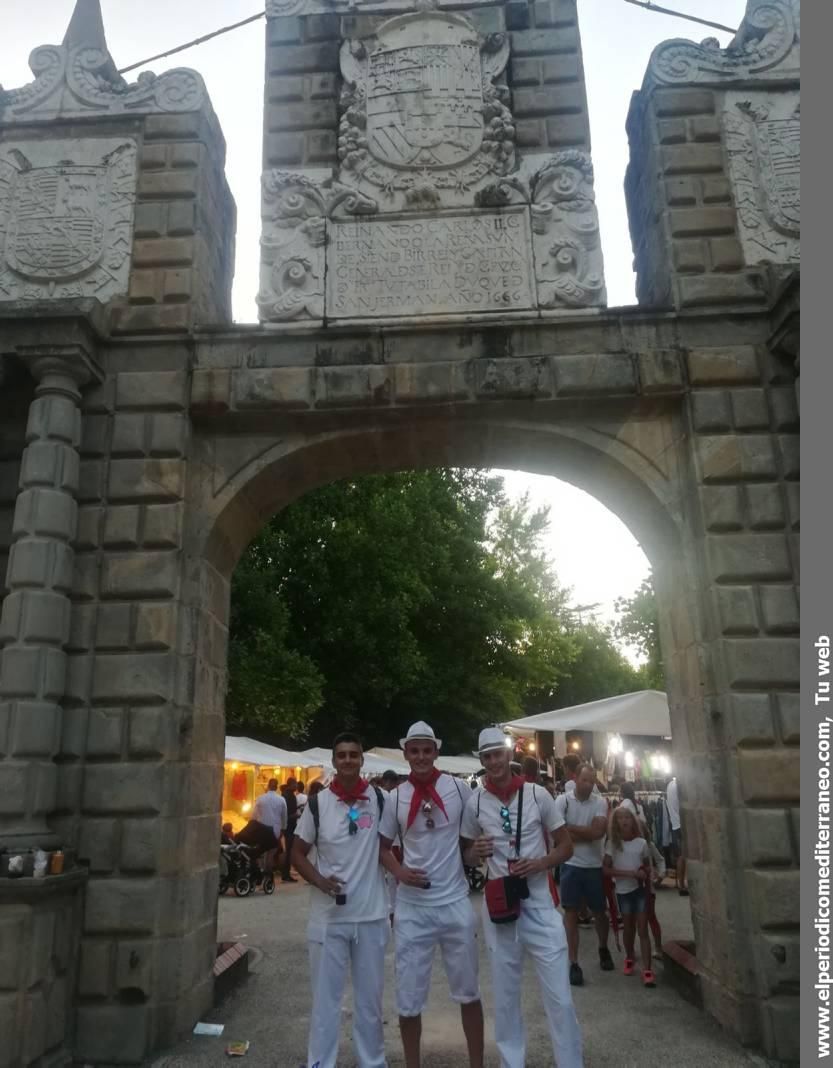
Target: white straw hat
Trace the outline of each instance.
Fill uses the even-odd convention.
[[[409,727],[408,731],[405,737],[400,739],[400,747],[404,750],[406,743],[412,740],[429,740],[435,743],[438,751],[441,749],[442,741],[436,737],[432,728],[425,721],[418,721]]]
[[[497,727],[489,727],[484,729],[480,733],[478,743],[478,752],[481,753],[491,751],[497,749],[506,749],[506,737],[501,729]]]

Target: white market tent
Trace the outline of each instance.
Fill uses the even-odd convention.
[[[390,759],[385,756],[379,756],[379,751],[369,750],[364,755],[363,775],[368,776],[380,775],[387,770],[392,770],[401,775],[407,775],[410,771],[410,766],[402,759],[402,754],[397,751],[397,759]],[[314,748],[306,751],[302,755],[314,760],[318,765],[322,765],[328,771],[332,770],[332,754],[330,750],[323,748]],[[381,753],[387,753],[383,749]]]
[[[571,731],[576,730],[663,737],[671,737],[670,715],[666,693],[654,690],[643,690],[539,714],[504,723],[503,726],[516,732],[527,731]]]
[[[471,756],[446,756],[441,752],[435,762],[435,766],[441,771],[457,775],[471,775],[476,774],[483,768],[480,760]],[[392,749],[380,747],[375,747],[366,753],[366,761],[368,756],[380,757],[400,765],[404,763],[406,770],[402,774],[409,774],[410,768],[404,760],[404,755],[400,749]],[[392,762],[386,765],[394,770],[399,770]]]
[[[245,737],[227,737],[225,741],[225,761],[229,761],[250,764],[257,766],[292,767],[321,767],[323,761],[310,759],[305,753],[292,752]],[[329,755],[325,765],[329,763]]]

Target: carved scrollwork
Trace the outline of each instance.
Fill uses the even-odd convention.
[[[767,75],[783,64],[798,39],[799,29],[796,0],[767,0],[757,3],[750,3],[739,31],[729,46],[722,50],[716,38],[707,38],[699,44],[683,39],[669,40],[659,45],[651,55],[644,85],[718,84]]]
[[[557,153],[534,175],[530,184],[532,223],[539,305],[546,308],[599,306],[605,303],[603,264],[593,182],[593,166],[589,154],[581,150],[571,149]]]
[[[189,112],[199,110],[207,97],[204,83],[198,72],[180,67],[160,76],[144,71],[132,85],[120,76],[106,47],[85,45],[72,49],[62,46],[44,46],[33,51],[29,61],[35,80],[20,89],[0,90],[0,121],[7,123],[17,120],[23,122],[88,116],[92,113],[104,114]]]
[[[304,175],[275,169],[263,175],[263,227],[261,239],[261,282],[257,302],[261,320],[282,322],[300,319],[322,319],[324,314],[325,249],[327,240],[327,219],[343,214],[359,216],[372,214],[378,210],[376,202],[359,192],[329,180],[318,182]]]

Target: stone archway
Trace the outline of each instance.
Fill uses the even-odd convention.
[[[440,464],[501,465],[560,475],[589,490],[626,520],[651,557],[657,579],[678,762],[689,769],[684,808],[705,1008],[744,1041],[788,1061],[798,1050],[798,415],[796,403],[798,0],[751,0],[735,49],[669,42],[657,49],[630,112],[629,204],[641,307],[606,309],[575,0],[471,0],[452,16],[406,0],[381,0],[367,16],[316,0],[268,0],[261,326],[231,326],[229,299],[235,209],[223,175],[224,142],[199,74],[184,70],[126,85],[107,52],[98,0],[79,0],[64,42],[35,51],[31,85],[0,92],[0,224],[37,204],[0,253],[0,556],[7,564],[0,620],[0,843],[12,849],[64,845],[67,872],[9,881],[0,861],[0,952],[11,987],[0,992],[0,1017],[16,1064],[69,1050],[86,1063],[136,1063],[192,1025],[211,1000],[229,575],[244,546],[271,513],[318,484],[363,472]],[[416,125],[437,119],[436,158],[398,159],[362,143],[364,127],[414,141],[415,129],[386,113],[378,76],[400,62],[390,44],[400,31],[435,100]],[[453,83],[463,109],[446,109],[442,94]]]

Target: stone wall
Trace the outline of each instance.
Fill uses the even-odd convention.
[[[342,38],[361,49],[409,0],[382,0],[373,15],[326,9],[316,0],[268,0],[265,237],[308,241],[281,261],[304,300],[268,310],[269,327],[237,329],[227,325],[234,212],[222,175],[223,142],[198,76],[181,70],[128,87],[117,80],[94,0],[80,0],[66,41],[40,56],[34,88],[0,92],[0,215],[37,171],[68,167],[84,199],[113,162],[120,196],[95,200],[119,237],[132,225],[131,241],[112,246],[115,275],[103,271],[101,248],[87,248],[75,276],[46,279],[21,244],[0,256],[0,564],[8,557],[0,628],[0,839],[13,845],[61,842],[84,862],[79,883],[18,881],[20,941],[0,932],[0,1019],[16,1037],[21,1064],[68,1044],[85,1063],[138,1063],[188,1029],[211,1003],[230,579],[236,560],[266,520],[297,497],[339,477],[433,465],[512,467],[569,478],[627,521],[654,564],[691,878],[693,915],[708,1011],[744,1041],[786,1061],[797,1054],[798,572],[797,306],[794,167],[796,26],[793,0],[770,0],[762,27],[754,0],[735,52],[673,42],[672,57],[659,49],[631,113],[630,206],[642,308],[605,310],[574,0],[471,2],[466,17],[418,16],[431,40],[448,24],[482,65],[488,109],[512,117],[515,133],[501,167],[480,166],[462,192],[442,174],[416,201],[443,228],[448,218],[528,219],[536,298],[509,315],[438,314],[335,323],[324,316],[324,290],[305,292],[310,264],[324,272],[339,209],[368,209],[368,195],[338,181]],[[783,184],[759,183],[768,199],[752,203],[737,147],[751,136],[762,163],[778,152]],[[754,78],[762,40],[775,123],[730,94]],[[78,53],[89,45],[100,64],[88,79]],[[49,139],[69,148],[70,161],[50,159]],[[78,976],[65,962],[78,940]],[[547,280],[535,272],[553,254]],[[759,219],[766,242],[749,237]]]

